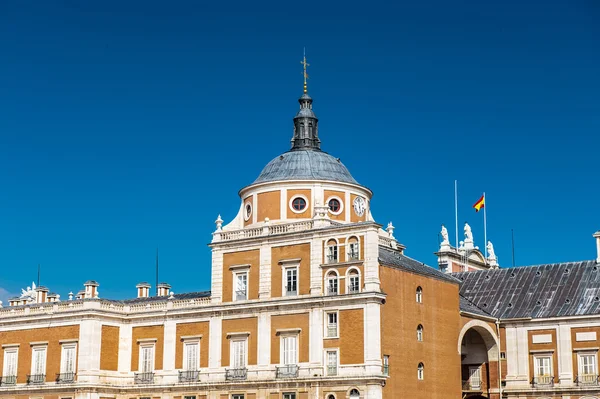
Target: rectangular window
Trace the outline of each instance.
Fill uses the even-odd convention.
[[[534,358],[534,362],[535,376],[538,377],[548,377],[552,375],[552,371],[551,367],[552,361],[552,356],[538,356]]]
[[[45,375],[46,371],[46,359],[47,347],[34,347],[32,357],[32,375],[40,376]]]
[[[146,345],[140,347],[140,359],[139,370],[143,373],[152,373],[154,370],[154,349],[155,349],[154,345]]]
[[[196,396],[184,396],[184,399],[196,399]]]
[[[296,393],[283,393],[283,399],[296,399]]]
[[[13,377],[17,376],[18,358],[18,347],[11,348],[5,349],[4,354],[3,373],[3,377]]]
[[[338,293],[338,279],[337,275],[334,274],[333,276],[327,278],[327,294],[330,295],[337,295]]]
[[[231,399],[244,399],[244,394],[232,394]]]
[[[197,340],[193,342],[184,342],[184,371],[197,371],[199,368],[200,344]]]
[[[293,296],[297,295],[298,291],[297,283],[298,279],[298,268],[296,267],[285,268],[285,296]]]
[[[337,375],[338,361],[338,355],[337,351],[327,351],[326,355],[327,367],[327,375],[333,376]]]
[[[237,301],[244,300],[248,300],[247,292],[248,272],[239,272],[235,274],[235,290],[234,299]]]
[[[246,340],[231,340],[231,364],[234,369],[239,369],[246,368]]]
[[[297,336],[284,336],[281,338],[282,352],[282,365],[297,365]]]
[[[360,291],[360,287],[359,276],[357,275],[350,275],[349,282],[349,293],[357,293]]]
[[[596,359],[596,354],[579,354],[579,376],[594,376],[597,374]]]
[[[61,365],[61,374],[69,374],[75,372],[76,344],[62,344]]]
[[[329,338],[336,338],[338,335],[338,316],[336,312],[332,312],[330,313],[326,313],[326,337]]]
[[[389,355],[384,355],[383,358],[383,367],[382,374],[386,376],[389,376]]]
[[[337,245],[331,245],[327,247],[327,263],[336,263],[338,258],[338,249]]]
[[[359,258],[359,246],[358,242],[352,242],[349,244],[348,251],[348,256],[349,260],[358,260]]]
[[[469,377],[470,387],[473,389],[479,389],[481,385],[481,377],[480,368],[478,367],[469,367]]]

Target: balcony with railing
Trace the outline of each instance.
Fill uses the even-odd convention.
[[[543,387],[550,387],[554,386],[554,376],[535,376],[532,381],[532,385],[534,388]]]
[[[1,376],[0,379],[0,386],[12,386],[16,385],[17,381],[17,376],[15,375],[11,376]]]
[[[154,379],[155,373],[151,372],[142,372],[138,373],[134,373],[134,383],[138,385],[148,384],[152,384],[154,383]]]
[[[299,371],[299,369],[298,365],[283,365],[285,366],[280,366],[276,367],[276,378],[294,378],[298,377]]]
[[[338,374],[338,366],[336,365],[327,365],[327,375],[330,376],[337,376]]]
[[[481,392],[482,390],[481,385],[481,381],[463,380],[462,383],[462,390],[465,391],[472,391]]]
[[[327,336],[328,338],[332,338],[337,337],[338,333],[338,331],[337,324],[329,324],[327,327]]]
[[[236,293],[236,301],[240,301],[247,300],[247,290],[237,290]]]
[[[326,256],[326,264],[331,264],[338,263],[338,260],[337,253],[328,253]]]
[[[45,383],[45,374],[33,374],[31,375],[27,375],[27,384],[30,385],[40,385]]]
[[[56,383],[59,384],[63,384],[74,383],[75,381],[75,372],[69,372],[67,373],[62,373],[56,374]]]
[[[359,255],[358,251],[353,250],[353,251],[348,252],[347,257],[348,255],[348,261],[357,260],[359,260]]]
[[[328,286],[326,291],[326,295],[329,296],[333,296],[338,295],[338,287]]]
[[[187,370],[183,371],[179,371],[178,382],[181,383],[190,383],[199,381],[199,371],[197,370]]]
[[[355,294],[360,292],[360,290],[358,285],[351,284],[348,288],[348,294]]]
[[[600,384],[599,376],[596,374],[588,374],[586,375],[578,375],[575,380],[575,383],[579,386],[599,386]]]
[[[226,380],[230,381],[239,380],[246,380],[247,378],[247,368],[233,368],[229,369],[226,369],[226,374],[225,376]]]

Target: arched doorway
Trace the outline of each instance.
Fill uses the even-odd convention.
[[[477,320],[472,320],[463,327],[459,336],[459,352],[461,356],[461,374],[463,398],[476,399],[485,399],[490,398],[490,392],[497,393],[500,385],[498,372],[499,362],[498,340],[495,332],[487,323]]]

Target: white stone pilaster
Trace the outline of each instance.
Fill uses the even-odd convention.
[[[323,333],[324,329],[323,322],[323,310],[319,308],[314,308],[310,310],[309,317],[309,322],[310,326],[309,333],[309,361],[311,369],[321,368],[323,355]],[[311,370],[311,375],[313,375],[315,371]]]
[[[320,266],[323,260],[323,243],[322,239],[315,238],[311,240],[310,275],[310,294],[314,296],[322,295],[322,291],[323,279],[322,271]]]
[[[212,278],[211,287],[211,303],[222,303],[223,281],[223,254],[222,250],[216,249],[212,249],[212,261],[211,280]]]
[[[269,314],[263,312],[259,314],[258,319],[258,326],[257,330],[258,336],[258,342],[257,346],[258,354],[258,366],[268,366],[271,362],[270,360],[271,346],[270,332],[271,328],[271,319]],[[273,363],[277,363],[275,359],[273,359]]]
[[[119,336],[119,347],[118,368],[119,373],[129,373],[131,370],[132,342],[132,325],[128,324],[120,325]]]
[[[365,397],[367,399],[382,399],[383,395],[383,392],[381,384],[372,384],[367,386],[367,391]]]
[[[252,220],[252,224],[256,224],[257,222],[258,208],[257,199],[257,195],[258,194],[254,193],[252,195],[252,208],[253,206],[252,213],[252,217],[251,215]]]
[[[280,219],[282,220],[286,220],[287,218],[288,203],[287,199],[288,195],[287,192],[287,188],[282,188],[280,191]]]
[[[260,260],[259,271],[259,299],[266,299],[270,298],[271,288],[271,273],[272,253],[271,246],[265,243],[260,247],[259,256]]]
[[[367,303],[364,310],[364,346],[365,372],[369,375],[375,375],[381,372],[382,363],[381,358],[381,319],[380,314],[381,306],[376,303]]]
[[[364,246],[365,250],[364,273],[365,291],[373,291],[380,292],[379,267],[379,238],[377,230],[374,228],[367,231],[365,235],[365,241]]]
[[[209,322],[210,339],[209,342],[209,368],[213,369],[221,367],[221,351],[222,329],[222,316],[212,316]]]
[[[80,321],[80,329],[78,347],[78,381],[83,382],[97,382],[99,378],[98,373],[100,369],[101,335],[102,327],[99,320],[89,319]]]
[[[345,220],[349,222],[350,222],[351,218],[351,211],[353,207],[351,203],[351,195],[349,191],[346,191],[345,194],[344,202],[345,208],[344,210],[345,214]]]
[[[572,351],[571,332],[570,325],[560,324],[557,330],[557,348],[559,380],[561,386],[569,386],[573,385],[574,376],[573,375]]]
[[[176,322],[172,320],[168,320],[164,322],[164,334],[163,357],[163,370],[166,372],[171,372],[175,370],[175,363],[176,341]]]
[[[323,205],[325,205],[324,190],[323,186],[319,183],[318,184],[317,182],[312,190],[313,215],[314,213],[314,205],[318,204]]]
[[[99,393],[95,392],[78,392],[74,394],[75,399],[99,399],[100,395]]]
[[[506,341],[507,375],[506,379],[508,388],[526,387],[530,386],[529,381],[529,360],[528,337],[528,333],[525,327],[520,326],[518,327],[506,327]]]

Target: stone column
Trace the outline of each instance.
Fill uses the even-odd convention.
[[[260,248],[260,252],[259,259],[260,257],[259,276],[260,276],[259,283],[259,299],[266,299],[270,298],[271,290],[271,269],[272,257],[271,246],[267,244],[263,244]]]
[[[365,235],[365,240],[364,249],[365,247],[364,273],[365,291],[373,291],[380,292],[379,267],[379,263],[378,259],[379,255],[379,236],[376,228],[371,228]]]
[[[175,357],[177,341],[176,340],[176,323],[172,320],[168,320],[164,322],[164,335],[163,358],[163,372],[166,374],[163,377],[163,383],[177,383],[177,376],[175,372]]]
[[[558,367],[558,375],[561,386],[572,386],[574,381],[572,355],[571,329],[569,325],[560,324],[557,330],[557,345]]]
[[[78,347],[78,359],[77,363],[78,371],[78,382],[99,382],[101,343],[101,333],[102,327],[99,320],[89,319],[80,321],[80,327]]]
[[[132,325],[130,324],[120,325],[119,336],[119,346],[118,369],[119,373],[127,373],[131,372],[132,340]]]

